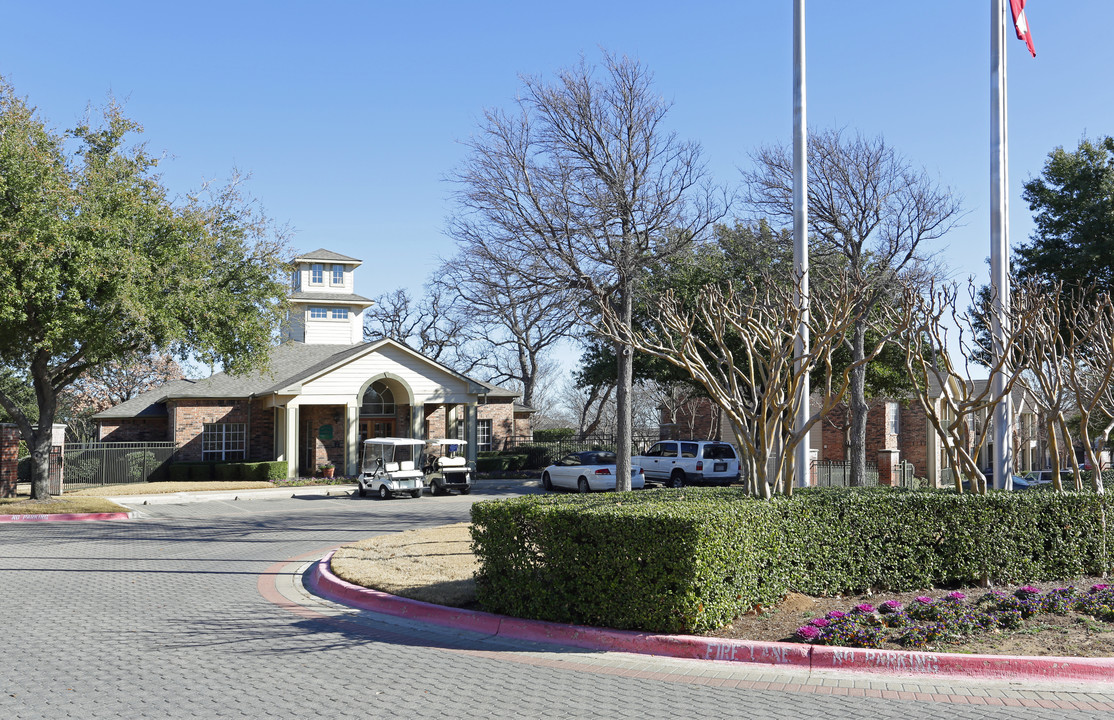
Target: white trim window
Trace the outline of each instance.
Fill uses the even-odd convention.
[[[294,292],[300,292],[302,288],[301,285],[302,277],[302,273],[300,269],[293,272],[292,281],[292,288]]]
[[[900,405],[896,402],[887,402],[886,407],[887,424],[889,433],[895,435],[900,435]]]
[[[349,313],[348,308],[344,307],[338,308],[332,308],[330,315],[332,319],[337,320],[344,320],[348,319]]]
[[[324,265],[320,263],[315,263],[311,265],[310,278],[310,285],[324,285]]]
[[[479,419],[477,422],[477,449],[480,451],[492,451],[493,419]]]
[[[328,309],[324,307],[309,307],[309,317],[312,319],[328,319]]]
[[[331,285],[336,286],[344,286],[344,265],[333,264],[331,270]]]
[[[207,423],[203,425],[202,440],[203,460],[211,461],[244,460],[246,455],[246,423]]]

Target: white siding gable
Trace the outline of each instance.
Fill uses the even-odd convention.
[[[414,404],[419,405],[426,403],[462,403],[473,401],[476,397],[469,395],[466,381],[425,360],[396,347],[387,345],[336,368],[326,374],[303,384],[300,400],[301,404],[312,404],[315,396],[356,396],[368,380],[385,373],[403,380],[414,395]],[[397,402],[406,402],[401,398],[397,398]]]

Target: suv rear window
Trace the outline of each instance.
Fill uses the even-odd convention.
[[[735,459],[735,454],[731,445],[721,444],[723,445],[709,445],[704,447],[704,458],[712,460],[721,459]]]

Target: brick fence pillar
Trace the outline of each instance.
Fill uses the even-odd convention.
[[[893,486],[896,482],[898,477],[898,467],[900,459],[900,452],[896,450],[880,450],[878,457],[878,469],[879,485]]]
[[[17,427],[12,424],[0,424],[0,497],[15,497],[18,479],[18,455],[20,435]]]

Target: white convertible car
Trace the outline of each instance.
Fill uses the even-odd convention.
[[[583,451],[569,454],[544,469],[542,476],[542,486],[548,491],[558,488],[572,489],[584,493],[591,491],[616,490],[616,453],[604,451]],[[631,469],[631,489],[643,489],[645,482],[645,476],[641,467],[634,464]]]

